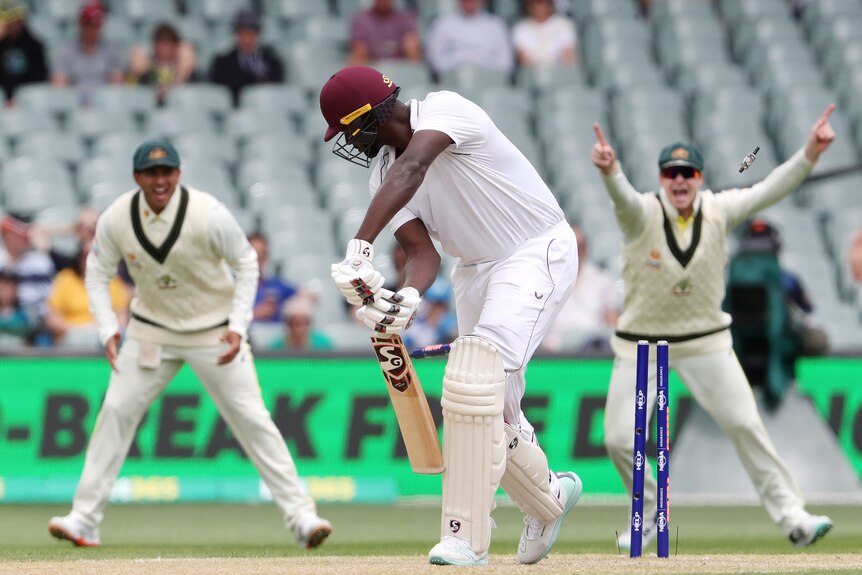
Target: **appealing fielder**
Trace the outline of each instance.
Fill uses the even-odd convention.
[[[410,325],[421,298],[438,273],[440,258],[430,238],[439,239],[445,252],[459,259],[451,274],[461,337],[453,343],[443,379],[444,461],[441,541],[428,553],[431,564],[485,565],[490,542],[495,492],[500,484],[527,517],[517,553],[520,563],[536,563],[551,550],[563,519],[579,499],[583,484],[574,473],[552,473],[531,426],[520,409],[526,365],[572,287],[577,273],[576,239],[553,195],[529,162],[497,128],[481,107],[450,91],[431,92],[422,100],[397,101],[399,90],[390,78],[367,66],[342,69],[327,81],[320,95],[321,110],[328,123],[325,141],[339,135],[333,150],[339,156],[366,167],[380,154],[370,179],[371,205],[342,262],[332,266],[335,283],[349,302],[360,307],[356,315],[376,332],[400,334]],[[407,255],[404,288],[396,293],[383,289],[383,277],[372,267],[372,242],[388,223]]]
[[[624,309],[611,343],[616,356],[607,399],[604,423],[606,448],[630,493],[632,488],[633,398],[635,381],[637,340],[670,341],[670,366],[690,390],[696,401],[712,416],[733,443],[769,515],[797,546],[808,546],[832,528],[830,518],[808,514],[796,483],[775,449],[759,415],[751,388],[732,348],[730,316],[720,310],[725,293],[726,236],[736,225],[794,191],[806,178],[821,154],[836,137],[828,121],[835,104],[826,109],[813,127],[806,146],[752,188],[727,190],[717,194],[702,188],[702,158],[695,146],[679,143],[664,148],[659,158],[661,192],[640,194],[629,184],[599,126],[594,125],[598,141],[592,149],[591,160],[601,171],[624,237]],[[644,503],[645,512],[644,545],[655,537],[656,484],[647,463]],[[626,529],[619,539],[620,547],[629,547],[629,535]],[[648,394],[648,415],[652,413],[656,396]],[[650,388],[655,386],[656,376],[653,364],[649,374]]]
[[[144,413],[185,363],[189,364],[268,486],[288,528],[292,530],[299,544],[307,548],[318,546],[331,532],[331,524],[317,516],[314,502],[304,490],[291,457],[264,404],[246,334],[258,277],[257,257],[239,225],[224,205],[207,193],[179,185],[181,160],[173,147],[165,140],[153,140],[143,143],[134,154],[134,177],[140,189],[121,195],[98,220],[94,246],[86,264],[86,284],[92,309],[112,372],[104,402],[96,420],[70,514],[50,519],[49,530],[53,536],[71,541],[78,546],[99,546],[99,526],[115,480]],[[126,337],[121,347],[117,322],[111,308],[108,286],[122,257],[137,286]]]

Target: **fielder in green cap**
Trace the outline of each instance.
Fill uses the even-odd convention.
[[[661,150],[658,161],[660,190],[656,193],[638,193],[628,181],[598,124],[594,125],[597,139],[590,156],[601,173],[623,235],[623,259],[624,309],[611,342],[615,357],[605,410],[604,427],[606,448],[630,493],[633,485],[632,457],[634,438],[633,404],[638,340],[669,342],[670,369],[674,370],[699,404],[729,436],[768,514],[797,548],[810,545],[828,532],[832,525],[830,518],[807,513],[795,479],[776,451],[760,417],[751,387],[733,349],[729,315],[723,312],[728,233],[752,215],[790,194],[803,182],[836,136],[828,120],[835,107],[832,103],[815,122],[804,146],[752,188],[727,190],[717,194],[703,189],[703,161],[700,151],[688,143],[676,142]],[[648,463],[645,473],[642,543],[647,546],[656,535],[656,483]],[[618,539],[619,547],[630,548],[629,528]],[[651,365],[648,386],[656,386],[655,365]],[[657,397],[648,395],[647,413],[651,414]]]
[[[100,216],[85,272],[85,283],[106,359],[112,369],[104,403],[91,434],[84,466],[69,514],[51,518],[48,532],[77,546],[100,546],[100,525],[114,484],[144,413],[184,365],[188,364],[217,405],[219,412],[269,488],[284,523],[302,548],[318,547],[332,531],[331,523],[317,515],[316,505],[303,486],[286,445],[263,402],[247,335],[259,277],[258,259],[241,226],[223,203],[204,191],[180,185],[180,156],[168,141],[159,139],[143,142],[133,155],[134,178],[140,188],[123,193]],[[124,338],[111,305],[109,285],[123,259],[136,287]]]

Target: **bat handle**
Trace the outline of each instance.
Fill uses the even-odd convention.
[[[412,350],[410,354],[412,358],[418,359],[437,356],[446,355],[450,352],[450,344],[435,344]]]

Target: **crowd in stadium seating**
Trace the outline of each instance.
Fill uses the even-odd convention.
[[[344,64],[374,64],[399,82],[404,100],[449,87],[480,103],[547,180],[569,218],[588,237],[597,275],[619,279],[619,234],[605,223],[614,217],[587,155],[591,121],[605,121],[639,189],[653,189],[656,152],[671,139],[691,139],[704,150],[707,183],[715,189],[757,181],[799,144],[798,137],[825,98],[841,101],[834,119],[840,137],[815,174],[857,163],[862,110],[851,98],[857,84],[852,65],[860,29],[842,24],[862,20],[862,10],[834,0],[812,3],[783,0],[714,0],[708,3],[671,0],[217,0],[207,2],[191,0],[9,0],[0,5],[0,79],[8,104],[0,113],[0,214],[3,224],[0,269],[0,345],[20,339],[24,317],[31,344],[74,342],[68,319],[61,322],[47,309],[54,274],[63,269],[63,293],[73,294],[87,242],[73,227],[79,213],[104,209],[119,193],[133,187],[129,166],[132,151],[145,137],[166,136],[181,150],[184,182],[215,195],[230,208],[254,242],[268,242],[262,287],[250,336],[266,346],[305,340],[301,346],[365,349],[365,335],[327,286],[329,264],[356,230],[368,201],[367,173],[332,156],[321,141],[322,127],[315,97],[326,78]],[[780,226],[793,228],[784,253],[824,304],[824,317],[851,342],[860,331],[859,314],[848,313],[853,282],[861,283],[859,248],[849,249],[862,204],[838,200],[861,178],[852,174],[808,184],[789,205],[771,211]],[[415,329],[417,344],[451,337],[454,328],[442,304],[452,295],[440,289]],[[595,348],[589,329],[572,325],[547,341],[549,350]],[[390,233],[378,239],[375,262],[388,278],[398,277]],[[600,333],[613,330],[612,305],[587,294],[597,315]],[[756,143],[762,147],[758,160],[743,176],[727,169]],[[306,299],[290,306],[295,297],[271,298],[274,278]],[[123,283],[127,299],[133,288],[127,278]],[[444,256],[443,277],[453,262]],[[291,325],[307,335],[290,336]],[[835,276],[836,282],[812,281]]]

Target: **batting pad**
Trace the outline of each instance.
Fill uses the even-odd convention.
[[[507,444],[506,454],[507,458],[505,473],[501,481],[502,487],[521,511],[546,523],[559,518],[563,512],[563,505],[551,491],[549,479],[550,471],[546,456],[537,443],[533,442],[532,437],[525,437],[511,425],[505,423],[504,428]]]
[[[445,469],[443,476],[443,507],[441,525],[441,537],[454,536],[468,542],[475,553],[480,555],[487,552],[490,542],[492,521],[490,515],[494,507],[494,497],[502,476],[505,464],[505,435],[503,431],[503,409],[505,385],[505,374],[499,353],[490,343],[478,337],[468,336],[459,338],[452,344],[443,380],[442,405],[444,425],[443,457]]]

